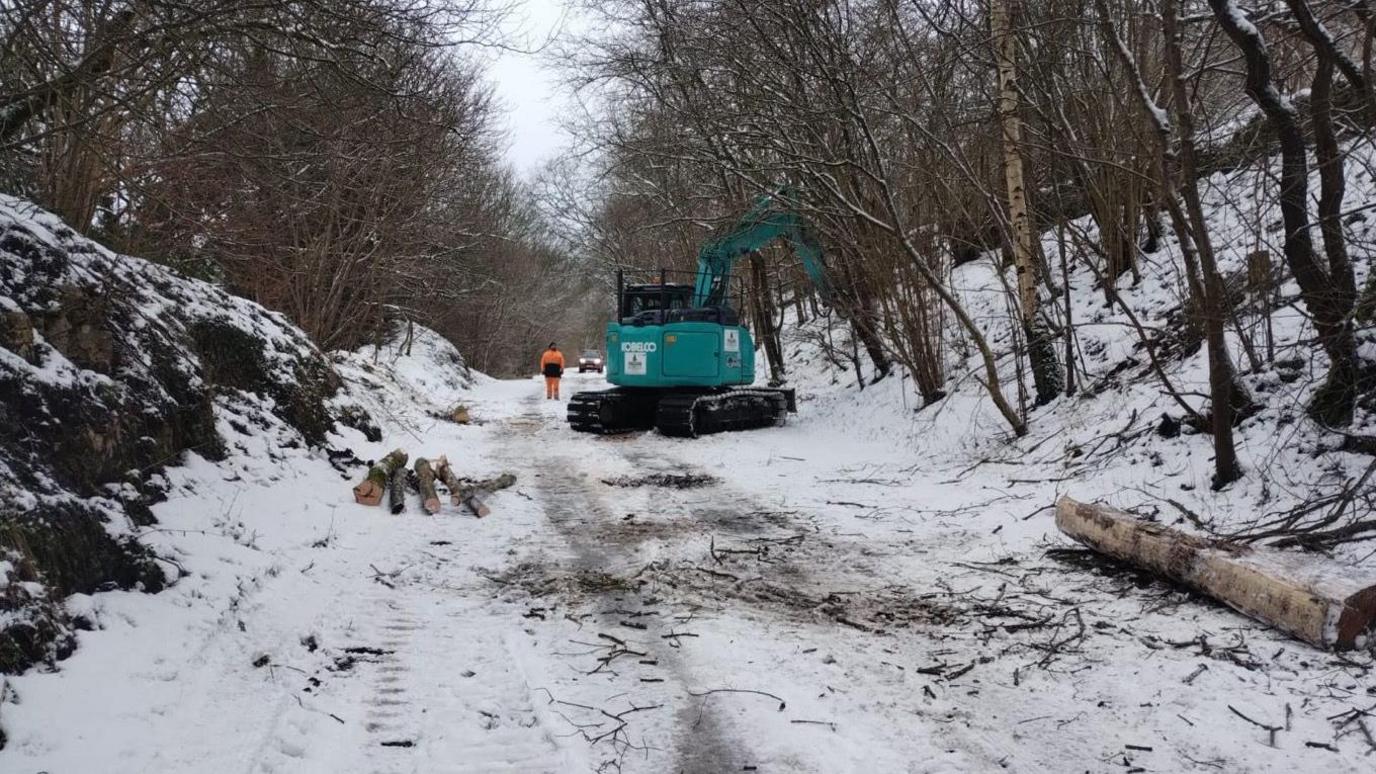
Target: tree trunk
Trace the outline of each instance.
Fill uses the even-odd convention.
[[[126,9],[115,14],[95,31],[92,37],[93,44],[87,54],[69,70],[51,81],[21,93],[17,97],[0,104],[0,144],[7,143],[29,123],[65,97],[80,89],[89,87],[94,81],[108,74],[113,68],[122,46],[127,55],[144,45],[132,32],[136,16],[135,11]]]
[[[387,488],[388,482],[393,471],[405,466],[408,458],[406,453],[400,449],[396,449],[374,464],[370,469],[364,481],[353,488],[356,503],[372,506],[379,505]]]
[[[415,463],[414,468],[417,475],[418,487],[422,502],[422,506],[426,513],[433,515],[439,512],[441,505],[435,486],[436,476],[431,464],[426,458],[418,458]]]
[[[1326,46],[1316,45],[1317,65],[1311,91],[1310,110],[1314,136],[1315,158],[1320,178],[1320,188],[1317,213],[1319,229],[1333,287],[1331,293],[1341,298],[1338,303],[1350,308],[1355,307],[1357,296],[1354,273],[1346,248],[1342,222],[1342,210],[1345,193],[1345,176],[1344,163],[1333,122],[1332,83],[1337,59]],[[1328,381],[1322,391],[1334,390],[1331,399],[1338,404],[1355,400],[1355,393],[1350,397],[1343,393],[1348,390],[1357,391],[1360,379],[1359,365],[1355,357],[1332,361]],[[1350,322],[1344,321],[1341,336],[1352,337],[1352,327]],[[1328,400],[1322,393],[1315,400],[1321,402]]]
[[[1261,32],[1247,20],[1233,0],[1208,0],[1216,18],[1243,55],[1247,69],[1246,92],[1266,116],[1280,143],[1282,160],[1279,185],[1281,213],[1285,229],[1284,252],[1288,264],[1301,289],[1301,295],[1310,314],[1320,343],[1331,361],[1325,384],[1316,393],[1308,411],[1317,421],[1335,426],[1349,423],[1357,396],[1358,357],[1350,318],[1355,301],[1354,294],[1346,293],[1333,273],[1341,268],[1320,266],[1313,247],[1308,210],[1308,163],[1303,135],[1294,106],[1281,95],[1273,81],[1270,55]]]
[[[1252,402],[1238,381],[1228,351],[1224,325],[1228,311],[1227,295],[1216,264],[1197,188],[1197,168],[1193,139],[1193,115],[1183,73],[1178,28],[1178,7],[1175,0],[1163,0],[1161,7],[1164,65],[1172,96],[1171,103],[1173,120],[1180,125],[1173,132],[1171,120],[1152,98],[1138,66],[1114,28],[1106,0],[1095,1],[1104,37],[1110,40],[1122,64],[1132,74],[1144,110],[1150,115],[1159,140],[1160,198],[1176,232],[1185,266],[1193,314],[1204,330],[1208,355],[1215,461],[1214,488],[1220,488],[1241,476],[1232,433],[1234,410],[1246,410]]]
[[[1019,303],[1038,405],[1046,404],[1061,394],[1062,380],[1053,340],[1038,314],[1037,257],[1034,251],[1032,226],[1028,212],[1021,154],[1022,128],[1018,113],[1019,99],[1016,68],[1016,39],[1011,30],[1008,0],[990,0],[990,22],[996,54],[999,89],[999,110],[1002,129],[1002,145],[1013,253],[1018,283]]]
[[[779,385],[787,382],[787,376],[778,329],[775,325],[775,313],[774,302],[763,260],[758,254],[750,254],[749,261],[751,279],[752,301],[751,306],[758,338],[764,349],[770,372],[770,384]]]
[[[862,278],[857,278],[848,260],[841,265],[840,286],[834,289],[833,306],[845,321],[849,323],[854,337],[864,349],[875,369],[871,383],[879,381],[889,374],[892,366],[879,334],[875,319],[873,295]],[[857,358],[855,364],[857,381],[863,390],[866,381]]]
[[[1346,650],[1355,647],[1363,638],[1376,633],[1376,572],[1353,578],[1353,567],[1315,557],[1209,540],[1170,529],[1107,506],[1082,503],[1063,496],[1056,506],[1056,524],[1061,531],[1096,551],[1193,588],[1242,612],[1321,649]]]

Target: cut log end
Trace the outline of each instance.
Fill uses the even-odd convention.
[[[353,488],[355,499],[358,504],[373,506],[379,505],[389,485],[389,478],[394,470],[405,465],[407,455],[403,450],[397,449],[390,453],[371,467],[366,476],[364,481]]]
[[[491,513],[490,509],[477,494],[471,494],[463,500],[465,506],[478,518],[483,518]]]
[[[1338,617],[1333,635],[1339,649],[1351,649],[1363,646],[1376,636],[1376,586],[1372,586],[1348,597],[1344,602]]]
[[[361,483],[353,488],[354,497],[357,504],[369,506],[376,506],[381,503],[384,492],[384,488],[379,486],[370,480]]]

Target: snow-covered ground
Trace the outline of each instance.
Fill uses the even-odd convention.
[[[1046,510],[1061,482],[1014,480],[947,444],[876,432],[883,422],[836,416],[848,392],[819,393],[787,427],[686,441],[646,433],[606,438],[572,434],[537,380],[500,381],[462,373],[446,344],[423,333],[410,357],[366,352],[338,359],[351,396],[369,407],[385,428],[381,443],[352,432],[335,440],[369,459],[400,445],[414,457],[447,454],[464,476],[516,472],[518,485],[493,496],[485,520],[448,506],[436,517],[354,505],[347,481],[319,453],[275,443],[273,427],[247,435],[225,425],[232,457],[218,466],[196,460],[168,472],[174,492],[143,539],[188,573],[164,593],[109,592],[69,601],[94,626],[60,670],[8,678],[0,722],[9,736],[0,770],[66,772],[579,772],[1360,771],[1371,765],[1361,727],[1342,714],[1376,705],[1369,658],[1324,655],[1205,601],[1135,576],[1064,561]],[[456,401],[470,405],[476,424],[460,426],[441,417]],[[569,377],[565,390],[602,385],[589,375]]]

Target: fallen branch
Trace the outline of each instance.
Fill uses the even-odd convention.
[[[778,710],[783,711],[786,707],[786,702],[782,698],[770,693],[751,689],[718,688],[700,692],[689,691],[688,694],[694,697],[703,697],[720,693],[735,693],[759,695],[771,698],[779,702]]]
[[[1273,748],[1276,744],[1276,733],[1283,729],[1278,726],[1274,726],[1256,721],[1229,704],[1228,709],[1237,716],[1250,723],[1269,732],[1269,743]]]

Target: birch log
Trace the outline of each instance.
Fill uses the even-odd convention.
[[[402,449],[396,449],[377,462],[370,468],[364,481],[353,488],[356,503],[373,506],[379,505],[388,485],[389,478],[394,470],[404,467],[407,461],[407,455]]]
[[[429,461],[424,458],[418,458],[415,463],[414,469],[417,475],[418,486],[422,502],[422,506],[426,513],[433,515],[440,510],[441,504],[435,487],[436,475]]]
[[[1376,632],[1376,570],[1362,570],[1321,557],[1210,540],[1184,533],[1107,506],[1083,503],[1062,496],[1056,507],[1056,524],[1061,531],[1094,550],[1188,586],[1314,646],[1337,651],[1364,646]]]

